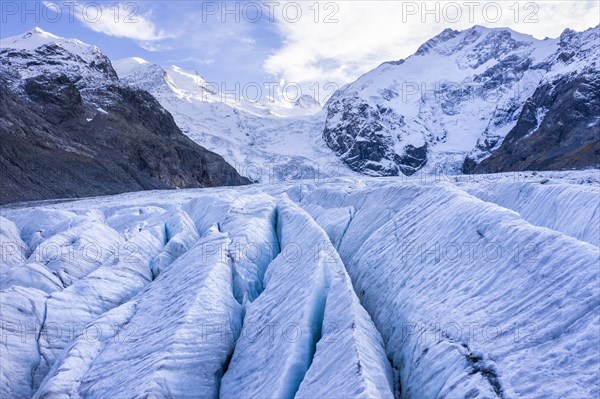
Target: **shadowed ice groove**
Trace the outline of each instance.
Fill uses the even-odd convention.
[[[165,242],[164,247],[160,254],[153,259],[150,265],[154,279],[169,266],[172,262],[191,248],[200,238],[193,220],[189,217],[187,213],[180,211],[176,211],[171,214],[164,223],[164,238]]]
[[[383,342],[369,315],[362,307],[354,291],[349,277],[344,270],[340,270],[332,279],[324,311],[321,337],[317,344],[315,354],[311,365],[303,380],[295,397],[308,399],[315,398],[393,398],[394,385],[390,365],[383,348]]]
[[[368,317],[355,298],[341,261],[323,230],[298,206],[285,199],[278,206],[278,234],[282,252],[269,266],[265,278],[265,290],[254,302],[248,305],[243,328],[228,370],[223,379],[221,389],[221,398],[294,398],[307,374],[313,377],[325,373],[325,359],[344,345],[348,355],[337,354],[337,369],[317,386],[308,379],[303,392],[331,393],[338,387],[336,394],[342,397],[352,392],[364,395],[375,394],[381,397],[391,397],[391,373],[381,345],[381,339]],[[343,309],[348,315],[339,319],[329,313]],[[361,360],[370,373],[356,372]],[[320,341],[324,332],[327,340]],[[335,292],[330,291],[334,282]],[[329,328],[323,329],[326,321]]]
[[[223,222],[219,224],[221,231],[228,233],[232,241],[228,251],[232,259],[234,278],[234,293],[238,302],[254,301],[262,292],[264,288],[263,280],[266,269],[280,251],[278,238],[276,232],[277,214],[274,198],[264,195],[243,196],[233,201],[230,206],[229,211]]]

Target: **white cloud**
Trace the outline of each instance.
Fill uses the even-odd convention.
[[[111,36],[147,42],[154,42],[174,37],[162,30],[157,28],[151,19],[151,12],[142,13],[137,4],[133,2],[121,3],[112,3],[102,6],[99,2],[85,3],[74,2],[76,3],[69,3],[70,7],[65,8],[71,11],[76,19],[83,23],[84,26],[96,32],[102,33]],[[44,5],[53,11],[57,3],[51,3],[44,0]]]
[[[266,71],[278,78],[298,83],[317,82],[321,84],[332,81],[342,84],[351,81],[385,61],[395,60],[408,57],[424,42],[447,27],[458,30],[466,29],[476,24],[492,27],[507,27],[539,38],[556,37],[566,28],[581,30],[597,25],[600,6],[598,1],[546,1],[540,2],[520,1],[517,8],[513,2],[414,1],[350,1],[320,2],[319,22],[315,22],[314,2],[295,2],[302,5],[302,18],[293,24],[281,11],[275,13],[280,32],[284,38],[284,45],[266,60],[264,66]],[[338,23],[324,23],[324,19],[328,14],[337,19]],[[290,7],[290,16],[295,17],[294,7]]]
[[[127,9],[127,4],[122,4],[118,3],[119,7],[110,9],[104,7],[99,17],[94,14],[90,17],[86,16],[84,12],[76,13],[77,18],[92,30],[112,36],[119,37],[148,42],[164,40],[172,36],[157,28],[151,20],[151,13],[139,14],[135,12],[131,9]]]

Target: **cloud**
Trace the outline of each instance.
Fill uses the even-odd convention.
[[[283,38],[283,45],[265,60],[264,67],[267,72],[278,78],[288,81],[301,83],[316,82],[322,84],[329,82],[347,83],[386,61],[402,59],[414,53],[420,44],[447,28],[462,30],[477,24],[492,27],[509,27],[520,32],[533,35],[538,38],[557,37],[566,28],[583,30],[598,24],[599,3],[593,0],[576,2],[566,1],[519,2],[516,7],[514,2],[471,2],[449,1],[424,2],[420,1],[353,1],[319,2],[319,14],[315,10],[315,2],[289,2],[295,4],[287,14],[282,8],[276,15],[279,32]],[[302,6],[302,18],[294,22],[297,5]],[[325,23],[328,16],[330,23]]]
[[[135,3],[127,3],[125,4],[117,3],[118,7],[113,5],[111,9],[107,8],[102,8],[102,12],[98,14],[93,11],[86,13],[83,9],[74,15],[85,25],[92,30],[112,36],[141,41],[152,42],[174,37],[157,28],[151,19],[151,11],[144,14],[139,13],[139,9],[136,9]],[[130,6],[135,8],[128,8]]]
[[[164,30],[158,28],[152,20],[152,12],[150,11],[143,13],[140,9],[138,3],[133,2],[121,3],[113,3],[102,6],[99,2],[83,3],[76,2],[74,3],[69,3],[70,7],[66,8],[72,12],[74,17],[78,20],[86,27],[96,32],[102,33],[111,36],[146,42],[154,42],[175,37],[171,34],[167,34]],[[44,1],[44,5],[50,9],[54,9],[56,3]]]

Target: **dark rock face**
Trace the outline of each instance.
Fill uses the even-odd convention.
[[[565,77],[554,82],[541,85],[524,106],[516,125],[508,134],[500,147],[487,158],[477,165],[467,158],[463,167],[463,173],[483,173],[528,170],[557,170],[600,166],[600,74],[584,74],[574,77]]]
[[[518,120],[497,149],[488,157],[477,163],[467,157],[462,169],[464,173],[482,173],[527,170],[557,170],[596,167],[600,167],[600,62],[598,51],[600,27],[580,33],[567,29],[560,37],[556,53],[548,59],[545,68],[554,70],[554,76],[543,81],[522,107]]]
[[[219,156],[198,145],[182,134],[171,116],[149,93],[120,85],[110,63],[94,62],[91,66],[62,49],[45,46],[28,55],[26,51],[2,51],[0,55],[3,65],[0,75],[0,171],[3,187],[0,191],[0,204],[22,201],[107,195],[140,190],[180,188],[192,188],[247,184],[251,182],[241,176]],[[23,60],[29,65],[50,68],[43,61],[49,51],[81,64],[80,70],[65,68],[60,62],[53,64],[55,71],[18,79]],[[20,64],[10,54],[19,54]]]
[[[397,154],[394,150],[394,143],[388,132],[395,132],[401,134],[400,130],[404,125],[404,117],[396,114],[391,108],[386,108],[378,105],[374,107],[367,102],[357,97],[336,99],[328,105],[328,117],[323,136],[328,145],[351,169],[368,175],[385,176],[396,176],[400,173],[411,175],[420,169],[427,161],[427,146],[417,147],[410,145],[405,146],[402,154]],[[383,94],[392,97],[398,95],[388,90]]]
[[[581,32],[566,30],[559,39],[540,40],[505,29],[490,29],[477,26],[462,32],[447,29],[421,46],[415,55],[398,62],[385,63],[338,91],[326,105],[328,112],[323,137],[327,145],[353,170],[373,176],[410,175],[422,168],[433,170],[442,167],[454,173],[493,172],[532,169],[542,170],[591,167],[600,165],[598,150],[600,108],[598,102],[600,71],[600,26]]]

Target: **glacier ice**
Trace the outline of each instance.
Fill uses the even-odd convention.
[[[111,397],[300,397],[399,397],[406,398],[439,397],[503,398],[592,397],[599,395],[600,319],[598,209],[598,171],[582,172],[540,172],[524,182],[511,175],[453,177],[444,181],[423,181],[392,178],[343,178],[326,182],[307,181],[232,188],[135,193],[65,202],[0,208],[1,280],[0,398]]]
[[[239,332],[241,307],[232,294],[232,281],[231,262],[227,256],[228,236],[215,229],[177,260],[153,282],[151,287],[120,307],[113,309],[100,319],[97,330],[102,334],[107,327],[112,326],[110,333],[92,339],[81,334],[52,369],[34,397],[188,397],[217,397],[218,383]],[[78,363],[77,369],[71,366],[72,361]]]
[[[221,383],[221,398],[233,398],[350,397],[391,397],[391,371],[383,350],[380,336],[355,296],[342,263],[324,232],[307,213],[285,198],[278,206],[278,231],[281,253],[268,267],[264,292],[247,308],[243,329],[228,370]],[[333,359],[336,368],[328,367]]]

